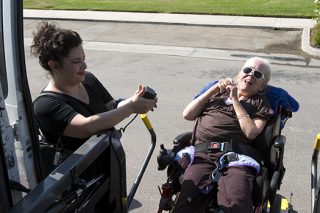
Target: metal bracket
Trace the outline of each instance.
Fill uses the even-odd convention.
[[[13,133],[13,137],[14,137],[16,141],[20,141],[20,136],[19,132],[18,123],[17,122],[13,124],[12,127]]]

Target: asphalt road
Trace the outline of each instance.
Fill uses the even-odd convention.
[[[234,76],[246,59],[251,56],[258,55],[271,60],[273,70],[270,84],[286,89],[300,104],[300,109],[287,123],[283,131],[287,139],[284,163],[287,170],[279,194],[288,198],[295,212],[310,212],[311,205],[310,192],[310,167],[314,139],[319,130],[320,103],[317,99],[319,92],[320,61],[313,59],[302,53],[299,47],[301,31],[290,31],[259,29],[235,28],[205,27],[178,25],[164,25],[66,21],[55,21],[63,27],[67,27],[78,31],[83,38],[87,56],[88,70],[94,73],[108,89],[114,97],[127,97],[133,93],[139,83],[148,85],[157,91],[159,100],[158,109],[148,114],[156,132],[158,144],[162,143],[170,148],[173,138],[179,133],[192,130],[192,123],[182,120],[182,110],[195,94],[206,84],[215,79]],[[127,186],[129,191],[150,144],[150,137],[142,122],[138,119],[127,128],[122,138],[122,142],[127,154]],[[131,207],[131,212],[148,213],[157,211],[160,196],[157,187],[165,182],[165,173],[157,170],[156,156],[159,150],[158,145],[142,180]],[[30,87],[33,99],[46,84],[48,78],[45,72],[40,67],[36,59],[30,55],[29,48],[33,31],[38,20],[24,20],[25,33],[26,63]],[[117,126],[123,127],[129,119]]]

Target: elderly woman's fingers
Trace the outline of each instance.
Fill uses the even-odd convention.
[[[226,80],[228,85],[233,85],[234,83],[232,78],[227,78]]]
[[[233,80],[230,78],[225,78],[227,79],[223,79],[219,81],[217,86],[219,87],[220,91],[220,92],[224,92],[227,88],[228,85],[233,85]]]

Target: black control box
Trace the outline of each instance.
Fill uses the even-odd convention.
[[[151,88],[147,86],[145,88],[145,92],[143,96],[144,98],[149,99],[154,99],[157,95],[157,93]]]

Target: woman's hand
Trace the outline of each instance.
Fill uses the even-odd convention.
[[[135,93],[131,98],[131,101],[130,106],[133,111],[133,113],[137,113],[142,114],[148,112],[149,110],[153,111],[155,107],[156,109],[157,107],[157,103],[158,99],[156,96],[155,99],[149,99],[143,98],[144,92],[145,92],[145,88],[143,85],[139,85],[138,88]]]
[[[223,79],[218,82],[218,86],[220,90],[220,93],[226,91],[230,94],[229,95],[230,99],[234,100],[238,100],[237,89],[237,87],[231,78],[225,78],[227,79]]]
[[[228,85],[226,88],[226,89],[229,94],[230,99],[233,100],[238,100],[238,96],[237,92],[238,90],[236,85],[232,84],[233,85]]]
[[[233,85],[234,85],[234,83],[232,79],[231,78],[227,78],[225,79],[221,79],[218,83],[217,85],[220,90],[220,94],[221,93],[226,91],[228,86]]]

